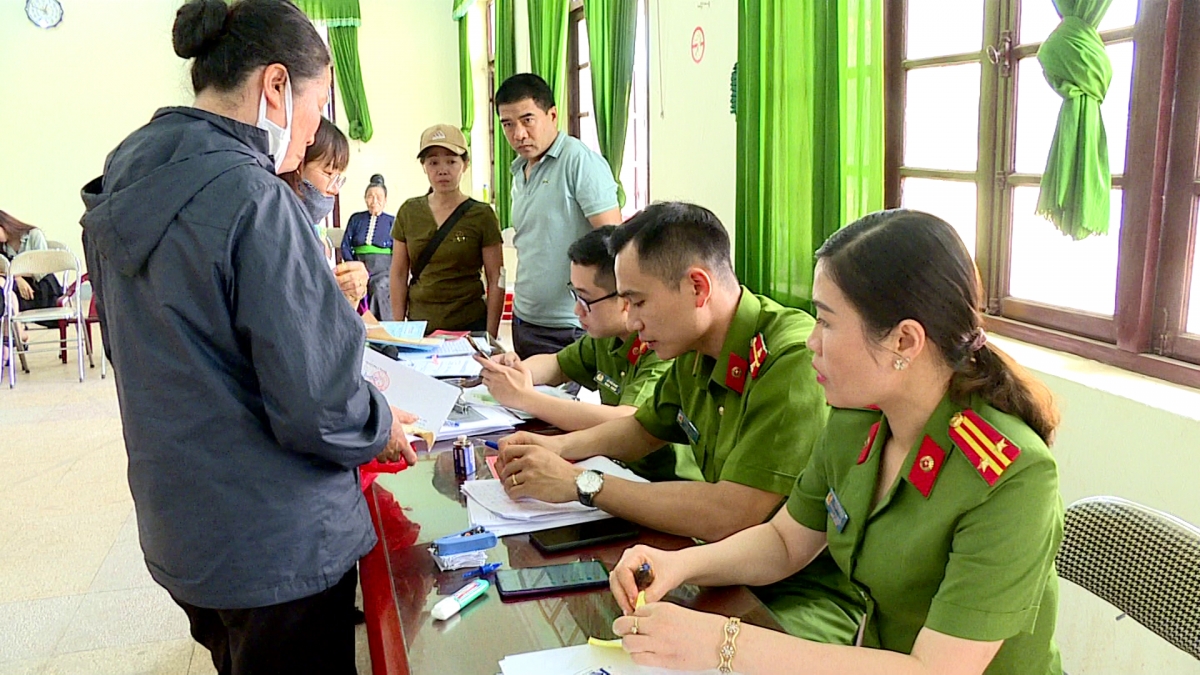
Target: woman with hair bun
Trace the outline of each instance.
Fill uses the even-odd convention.
[[[818,251],[813,291],[818,323],[807,342],[832,412],[824,433],[785,505],[772,520],[710,545],[670,553],[640,546],[627,550],[611,577],[613,592],[628,615],[615,620],[614,629],[638,663],[689,670],[712,668],[743,673],[970,675],[1061,675],[1062,669],[1054,639],[1059,593],[1054,561],[1064,530],[1056,463],[1048,448],[1059,418],[1047,389],[987,341],[982,323],[978,274],[966,248],[951,225],[927,213],[900,210],[871,214],[835,233]],[[677,585],[771,584],[800,570],[825,548],[869,603],[857,642],[868,649],[821,644],[657,601]],[[633,574],[645,563],[655,572],[641,609],[633,605],[638,593]]]
[[[368,211],[358,212],[350,217],[342,240],[341,251],[344,261],[360,261],[366,266],[368,273],[368,302],[371,313],[381,321],[393,320],[390,294],[390,271],[392,260],[393,239],[391,234],[395,218],[383,212],[387,202],[387,189],[383,175],[373,174],[370,179],[364,197]]]
[[[116,375],[140,543],[151,575],[189,616],[192,636],[210,651],[216,671],[225,674],[281,672],[354,673],[356,563],[377,542],[355,468],[372,460],[416,462],[402,427],[416,419],[390,407],[381,393],[360,375],[365,329],[329,270],[309,213],[280,174],[297,169],[317,129],[330,92],[330,54],[307,16],[288,0],[191,0],[178,9],[172,33],[175,53],[191,62],[194,105],[162,109],[107,156],[103,175],[84,187],[83,239],[106,350]]]

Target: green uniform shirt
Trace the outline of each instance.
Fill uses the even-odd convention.
[[[590,390],[598,391],[603,405],[639,407],[652,396],[658,380],[669,370],[671,362],[660,360],[653,351],[645,350],[635,335],[624,338],[593,338],[586,335],[557,353],[557,363],[567,377]],[[651,480],[703,480],[689,446],[670,444],[628,465],[635,473]]]
[[[815,322],[806,312],[784,307],[743,287],[736,312],[718,359],[692,352],[678,357],[667,374],[660,378],[653,397],[640,407],[635,417],[654,437],[673,442],[690,444],[703,477],[707,482],[729,481],[786,496],[807,462],[824,427],[827,411],[823,390],[816,381],[811,352],[805,344]],[[863,610],[857,591],[824,553],[798,575],[757,591],[789,633],[818,641],[843,644],[851,643]],[[748,373],[753,339],[761,333],[768,355],[755,374]],[[736,390],[739,378],[743,377],[741,394]]]
[[[428,322],[427,330],[463,330],[487,318],[487,308],[484,299],[485,291],[481,275],[484,248],[502,243],[498,220],[490,206],[477,202],[465,213],[439,246],[423,271],[417,283],[409,288],[407,310],[409,320]],[[438,225],[429,206],[428,197],[424,195],[407,200],[398,211],[393,225],[392,238],[406,245],[410,270],[438,229]]]
[[[977,450],[959,447],[952,439],[951,423],[959,424],[963,408],[945,398],[924,427],[927,440],[912,449],[889,492],[870,510],[888,429],[880,411],[834,410],[823,438],[786,504],[790,514],[802,525],[827,533],[829,553],[867,596],[868,618],[863,645],[909,654],[922,626],[963,639],[1005,642],[986,671],[987,675],[1059,675],[1062,667],[1053,640],[1058,602],[1058,586],[1053,561],[1062,537],[1063,519],[1056,464],[1045,443],[1020,419],[996,410],[975,396],[969,406],[1004,443],[1020,452],[990,485],[975,465]],[[837,529],[837,504],[845,514],[842,531]]]

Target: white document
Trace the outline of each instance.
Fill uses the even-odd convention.
[[[458,377],[473,377],[478,376],[482,368],[479,363],[469,356],[464,356],[429,358],[424,358],[424,354],[418,353],[409,359],[402,353],[401,358],[404,362],[415,370],[425,375],[441,378]]]
[[[556,527],[609,518],[613,516],[593,507],[587,507],[577,502],[553,504],[533,499],[512,500],[507,494],[498,480],[490,479],[464,482],[462,490],[467,497],[468,515],[473,526],[483,525],[498,536],[531,532]],[[606,457],[592,457],[577,463],[578,467],[594,470],[635,482],[649,482]]]
[[[585,644],[576,646],[539,651],[505,657],[499,664],[503,675],[532,675],[561,674],[572,675],[602,668],[611,675],[680,675],[687,673],[706,675],[715,675],[719,672],[714,669],[703,671],[682,671],[637,665],[624,649],[600,647]]]
[[[392,406],[417,416],[416,427],[431,430],[441,429],[462,392],[459,388],[427,376],[400,362],[391,359],[367,347],[364,352],[362,375],[382,392]]]
[[[575,513],[532,520],[513,520],[499,516],[483,507],[472,498],[468,497],[467,502],[468,515],[471,526],[482,526],[499,537],[534,532],[569,525],[612,518],[610,514],[597,510],[580,513]]]

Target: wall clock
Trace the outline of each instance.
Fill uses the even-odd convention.
[[[27,16],[32,23],[41,28],[46,29],[54,27],[61,23],[64,13],[61,3],[57,0],[27,0],[25,8]]]

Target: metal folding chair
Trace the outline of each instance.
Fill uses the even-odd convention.
[[[80,383],[84,378],[84,315],[77,293],[65,300],[61,306],[49,308],[26,310],[16,315],[6,307],[6,321],[9,343],[16,352],[23,357],[24,352],[33,350],[23,348],[17,336],[17,324],[65,320],[74,324],[76,329],[75,344],[76,348]],[[11,261],[5,283],[5,296],[11,298],[15,290],[15,279],[20,276],[66,273],[65,286],[77,284],[81,275],[79,260],[69,250],[47,249],[22,252]],[[15,386],[16,376],[15,361],[10,357],[8,365],[10,389]],[[57,352],[60,342],[56,339],[51,342],[30,343],[31,347],[37,345],[52,345]],[[23,368],[28,371],[23,359]]]

